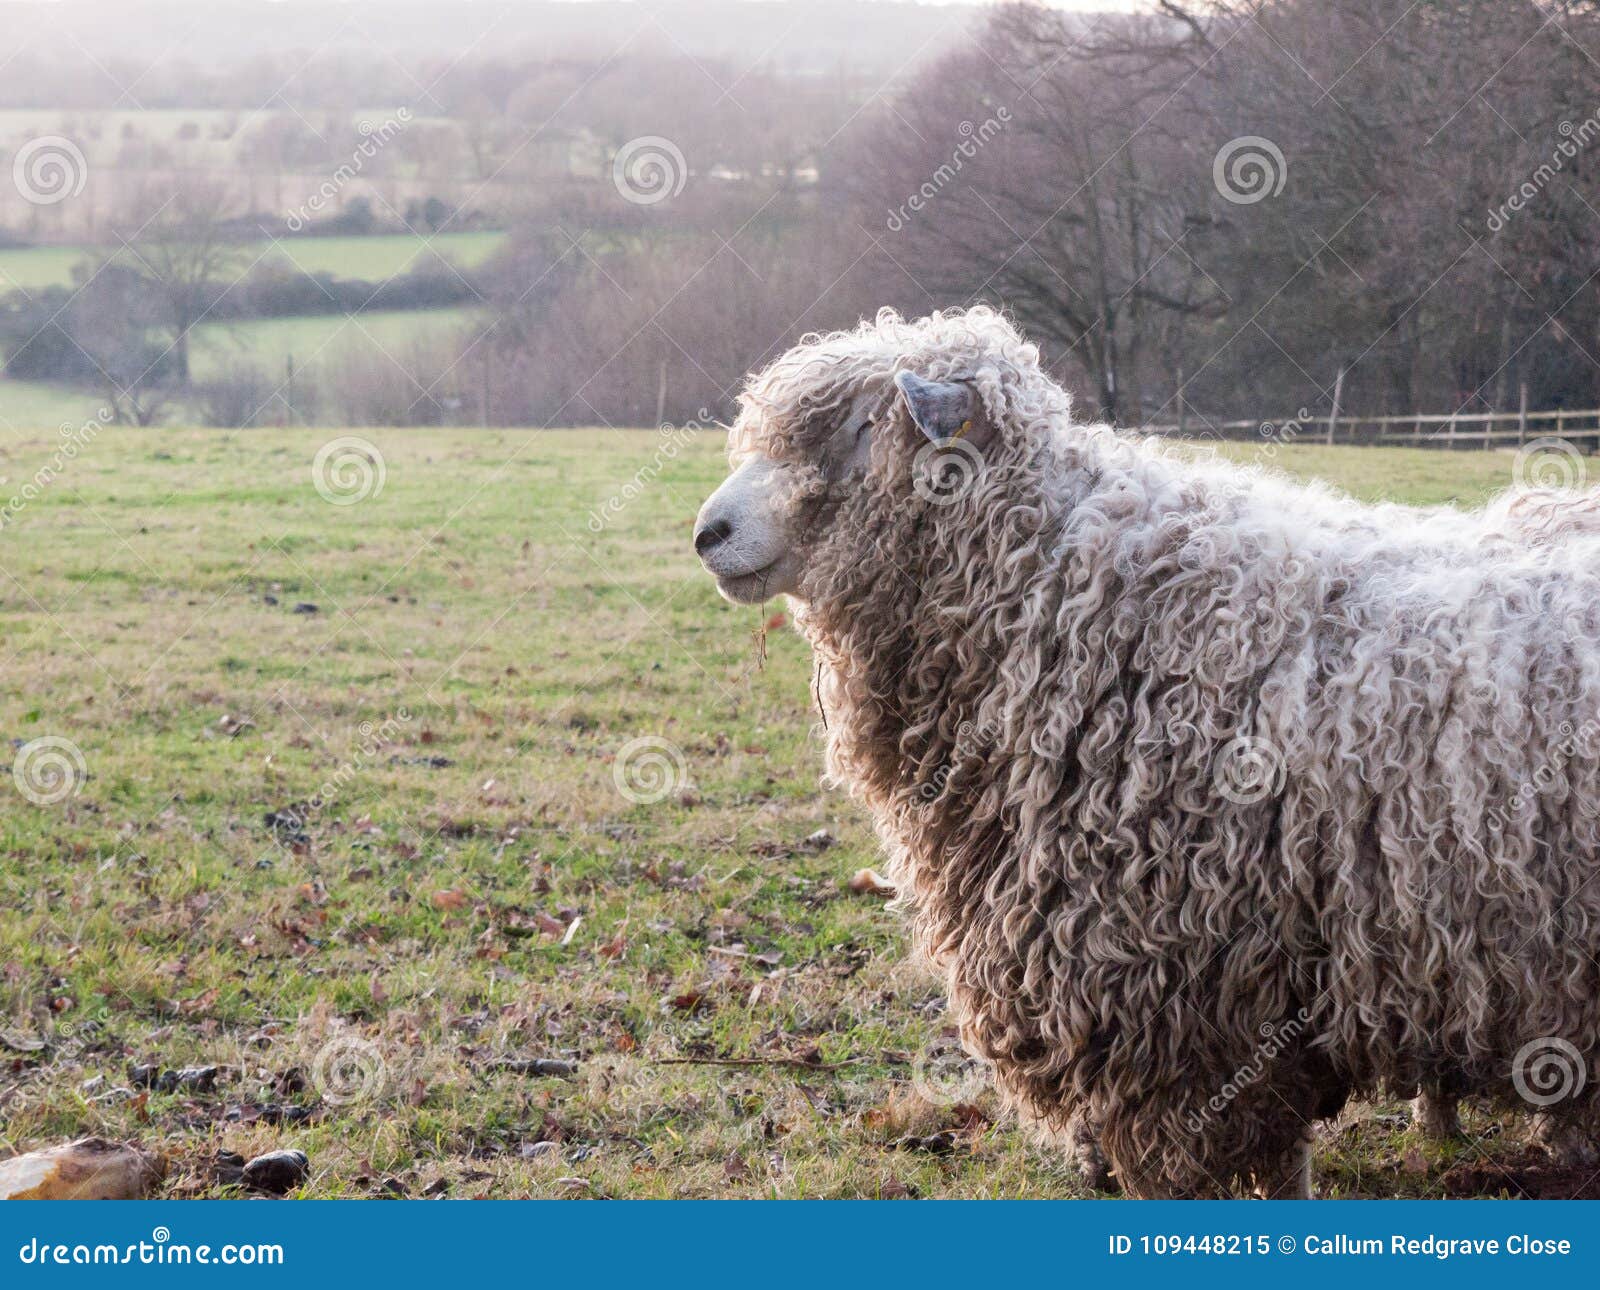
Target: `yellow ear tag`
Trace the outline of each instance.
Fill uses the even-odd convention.
[[[958,439],[965,435],[972,427],[972,420],[969,418],[963,422],[959,429],[952,437]]]

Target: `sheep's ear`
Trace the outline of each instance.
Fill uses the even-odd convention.
[[[895,373],[894,382],[904,398],[913,420],[927,438],[936,444],[967,435],[982,417],[981,403],[976,391],[971,385],[961,382],[945,382],[927,381],[907,371]]]

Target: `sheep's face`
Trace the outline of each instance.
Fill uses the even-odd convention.
[[[725,598],[736,603],[756,603],[781,593],[805,599],[805,575],[819,546],[831,535],[847,495],[865,486],[873,461],[875,443],[896,437],[943,446],[958,438],[973,444],[985,441],[990,424],[975,386],[965,381],[929,381],[903,370],[854,383],[846,395],[824,398],[801,418],[782,418],[774,426],[758,400],[748,397],[730,436],[733,473],[702,506],[695,528],[695,548]]]
[[[840,564],[859,564],[869,556],[854,525],[881,530],[885,523],[931,508],[930,491],[947,467],[972,477],[1006,454],[999,427],[1010,437],[1069,409],[1065,395],[1041,374],[1035,349],[998,312],[979,306],[906,322],[888,309],[853,330],[809,337],[750,379],[741,397],[741,412],[729,436],[733,473],[702,507],[695,527],[695,548],[727,599],[743,604],[784,593],[810,603]],[[959,508],[949,507],[942,516],[958,524]]]

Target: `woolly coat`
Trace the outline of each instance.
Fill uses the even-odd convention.
[[[1212,1194],[1271,1174],[1352,1091],[1413,1092],[1422,1082],[1509,1098],[1550,1077],[1548,1047],[1582,1065],[1558,1112],[1590,1107],[1600,1003],[1600,554],[1588,507],[1550,494],[1480,514],[1376,505],[1072,421],[1067,397],[1002,317],[981,309],[905,323],[888,313],[854,331],[809,339],[750,382],[734,437],[736,453],[761,452],[798,468],[790,512],[808,552],[796,620],[817,656],[830,771],[870,808],[920,947],[943,974],[966,1041],[1022,1113],[1051,1129],[1090,1115],[1125,1187],[1138,1194]],[[995,432],[962,495],[932,500],[912,485],[921,438],[885,382],[900,370],[976,383]],[[832,480],[826,464],[830,427],[864,392],[886,400],[866,477]]]

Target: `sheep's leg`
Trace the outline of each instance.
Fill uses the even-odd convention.
[[[1533,1117],[1533,1135],[1535,1140],[1546,1149],[1554,1162],[1563,1166],[1589,1168],[1600,1162],[1600,1151],[1596,1145],[1592,1124],[1588,1118],[1543,1111]]]
[[[1096,1192],[1108,1192],[1115,1189],[1109,1162],[1101,1144],[1099,1125],[1085,1112],[1074,1119],[1068,1130],[1068,1155],[1087,1187]]]
[[[1310,1199],[1312,1195],[1311,1184],[1311,1145],[1308,1138],[1301,1137],[1278,1155],[1267,1158],[1253,1167],[1254,1195],[1264,1199]]]
[[[1459,1099],[1445,1092],[1437,1085],[1426,1085],[1411,1103],[1414,1122],[1426,1138],[1432,1141],[1444,1141],[1460,1137],[1462,1132],[1458,1111]]]

